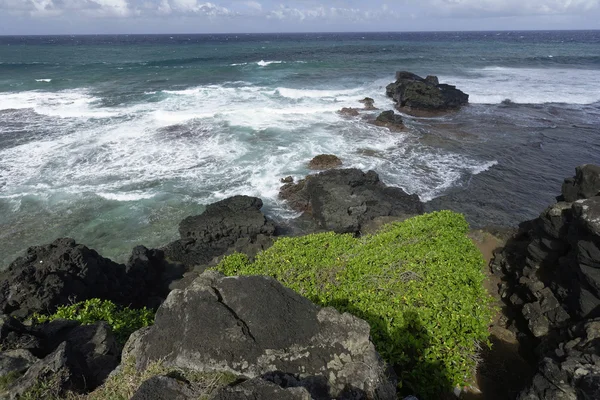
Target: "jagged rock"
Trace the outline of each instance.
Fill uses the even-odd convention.
[[[28,350],[20,349],[0,352],[0,377],[3,377],[12,373],[23,373],[33,364],[39,360],[31,354]]]
[[[313,394],[324,388],[315,384],[315,377],[322,377],[317,382],[327,382],[328,395],[335,398],[349,389],[363,391],[368,398],[395,399],[395,382],[370,340],[370,326],[365,322],[348,314],[340,314],[332,308],[320,308],[271,278],[258,276],[232,277],[227,278],[213,271],[207,271],[185,289],[172,291],[157,312],[154,326],[132,339],[137,343],[128,343],[129,355],[134,357],[138,369],[142,370],[153,361],[161,360],[164,366],[203,372],[227,371],[253,379],[275,371],[297,377],[300,385]]]
[[[67,342],[63,342],[53,353],[33,364],[24,375],[8,387],[8,391],[11,400],[17,399],[28,391],[34,388],[39,384],[44,384],[46,393],[56,396],[62,396],[69,391],[77,393],[84,393],[87,389],[86,377],[89,375],[85,361],[79,352],[75,351]]]
[[[28,248],[26,255],[15,260],[6,271],[0,274],[0,312],[20,317],[26,317],[35,312],[47,313],[55,310],[57,306],[74,301],[80,301],[96,297],[121,302],[127,297],[128,288],[123,284],[127,281],[124,267],[98,255],[95,251],[76,243],[71,239],[59,239],[48,245]]]
[[[180,223],[179,230],[182,239],[172,243],[164,248],[165,255],[168,261],[181,263],[190,269],[196,266],[208,265],[212,259],[224,254],[241,239],[247,239],[254,243],[260,234],[269,237],[275,235],[275,226],[260,210],[263,204],[261,199],[247,196],[235,196],[207,206],[206,210],[201,215],[186,218]]]
[[[196,389],[186,382],[167,376],[155,376],[145,380],[130,399],[131,400],[195,400],[201,398],[202,392]]]
[[[316,175],[309,176],[295,184],[284,185],[280,192],[280,197],[286,200],[291,207],[305,213],[304,218],[311,218],[321,229],[332,230],[339,233],[360,233],[362,224],[377,217],[388,216],[394,216],[398,217],[423,213],[424,207],[417,195],[409,195],[400,188],[386,186],[379,180],[379,176],[373,171],[365,173],[357,169],[340,169],[322,172]]]
[[[10,350],[19,350],[17,349],[28,350],[38,357],[45,356],[43,339],[41,335],[30,328],[24,325],[14,318],[6,315],[0,315],[0,348],[5,351]]]
[[[358,102],[362,103],[364,105],[364,109],[367,110],[371,111],[372,110],[377,110],[376,106],[375,108],[374,105],[374,99],[373,99],[369,97],[366,97]]]
[[[402,109],[430,111],[445,111],[459,108],[468,103],[469,96],[456,88],[455,86],[444,84],[439,84],[437,77],[431,76],[424,79],[412,73],[402,71],[396,73],[396,81],[387,86],[386,91],[387,96],[390,97],[397,103],[397,107]]]
[[[599,399],[600,393],[600,320],[593,320],[580,324],[573,329],[570,341],[559,344],[557,348],[540,362],[538,373],[529,387],[521,392],[518,400],[532,400]]]
[[[255,378],[234,386],[225,387],[220,389],[210,397],[210,400],[313,400],[309,392],[304,387],[290,387],[284,388],[260,378]]]
[[[309,163],[308,166],[309,169],[318,170],[326,170],[336,168],[342,165],[342,162],[337,156],[329,154],[323,154],[314,157]]]
[[[281,181],[280,182],[285,184],[289,183],[293,183],[294,182],[294,178],[292,176],[288,176],[279,180]]]
[[[600,195],[600,166],[588,164],[576,168],[576,177],[566,179],[562,187],[562,197],[564,201],[571,202],[581,199],[585,199]]]

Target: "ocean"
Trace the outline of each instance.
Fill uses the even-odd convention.
[[[296,216],[277,196],[282,176],[302,177],[309,173],[306,162],[322,152],[340,156],[345,166],[377,171],[384,182],[420,196],[430,210],[448,208],[465,213],[473,227],[510,226],[538,215],[559,194],[561,182],[581,163],[600,163],[600,31],[492,32],[180,35],[56,36],[0,37],[0,267],[5,267],[29,246],[47,243],[59,237],[70,237],[122,263],[135,245],[162,246],[177,238],[177,226],[184,217],[201,213],[206,204],[240,193],[262,197],[267,215],[280,220]],[[399,69],[434,76],[470,94],[470,104],[459,112],[433,118],[405,117],[407,132],[393,132],[337,113],[342,107],[362,107],[358,100],[371,96],[382,111],[394,108],[384,91]]]

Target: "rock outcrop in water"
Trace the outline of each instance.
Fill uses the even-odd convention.
[[[392,98],[397,104],[398,109],[409,112],[417,112],[421,111],[432,112],[442,112],[459,109],[462,106],[467,104],[469,96],[452,85],[444,84],[440,84],[437,77],[433,76],[429,76],[424,79],[410,72],[401,71],[396,73],[396,82],[389,84],[386,89],[387,96]]]
[[[327,171],[314,175],[310,175],[297,183],[286,184],[281,188],[280,197],[286,200],[292,208],[304,213],[303,218],[312,220],[319,229],[330,230],[340,233],[351,233],[358,234],[364,224],[378,217],[386,217],[390,216],[399,217],[423,213],[424,206],[417,195],[409,195],[400,188],[387,186],[381,182],[378,175],[373,170],[365,173],[357,169],[340,169]]]
[[[386,127],[393,131],[400,131],[405,129],[402,117],[394,112],[393,110],[388,110],[390,111],[385,111],[379,114],[374,122],[375,125],[379,126]]]
[[[308,164],[308,168],[315,170],[324,170],[336,168],[342,165],[342,161],[336,156],[331,154],[324,154],[314,157]]]
[[[395,379],[379,356],[370,340],[370,328],[367,323],[349,314],[341,314],[331,308],[322,309],[271,278],[255,276],[227,278],[213,271],[206,271],[184,290],[174,290],[158,310],[155,325],[132,337],[126,347],[134,350],[125,355],[134,359],[138,369],[142,370],[154,361],[160,360],[165,368],[180,368],[200,372],[228,372],[250,379],[257,378],[276,383],[280,386],[305,388],[314,399],[396,399]]]
[[[575,177],[566,179],[557,203],[545,210],[537,219],[522,224],[518,233],[496,256],[491,266],[496,273],[504,275],[505,282],[501,288],[501,294],[511,309],[516,311],[517,318],[516,323],[524,325],[533,343],[537,343],[536,353],[540,356],[539,372],[531,386],[521,394],[520,400],[599,398],[600,392],[600,166],[585,165],[577,168]]]

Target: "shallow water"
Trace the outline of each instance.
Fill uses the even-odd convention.
[[[187,215],[200,213],[206,204],[238,193],[263,197],[269,215],[284,218],[295,215],[277,199],[280,177],[307,175],[306,162],[315,155],[328,152],[342,157],[345,166],[376,170],[385,182],[419,195],[433,209],[450,208],[465,212],[473,225],[513,225],[540,212],[559,192],[561,182],[581,163],[600,162],[600,31],[584,32],[511,32],[459,33],[259,35],[0,37],[0,266],[6,265],[28,246],[48,242],[59,236],[69,236],[121,262],[135,245],[160,246],[176,238],[178,222]],[[340,116],[335,112],[343,107],[358,107],[361,97],[373,97],[381,109],[392,109],[392,103],[385,96],[385,85],[393,80],[395,70],[408,70],[423,75],[434,74],[470,94],[471,105],[457,113],[438,118],[405,118],[409,132],[394,133],[359,119]]]

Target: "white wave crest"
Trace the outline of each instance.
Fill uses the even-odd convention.
[[[470,95],[469,101],[473,103],[490,104],[497,104],[509,98],[513,103],[528,104],[559,103],[578,104],[590,104],[600,101],[600,70],[590,70],[559,68],[523,68],[487,67],[482,69],[470,70],[468,76],[441,76],[439,81],[454,85]]]
[[[52,82],[52,79],[35,79],[36,82],[43,82],[48,83]]]

